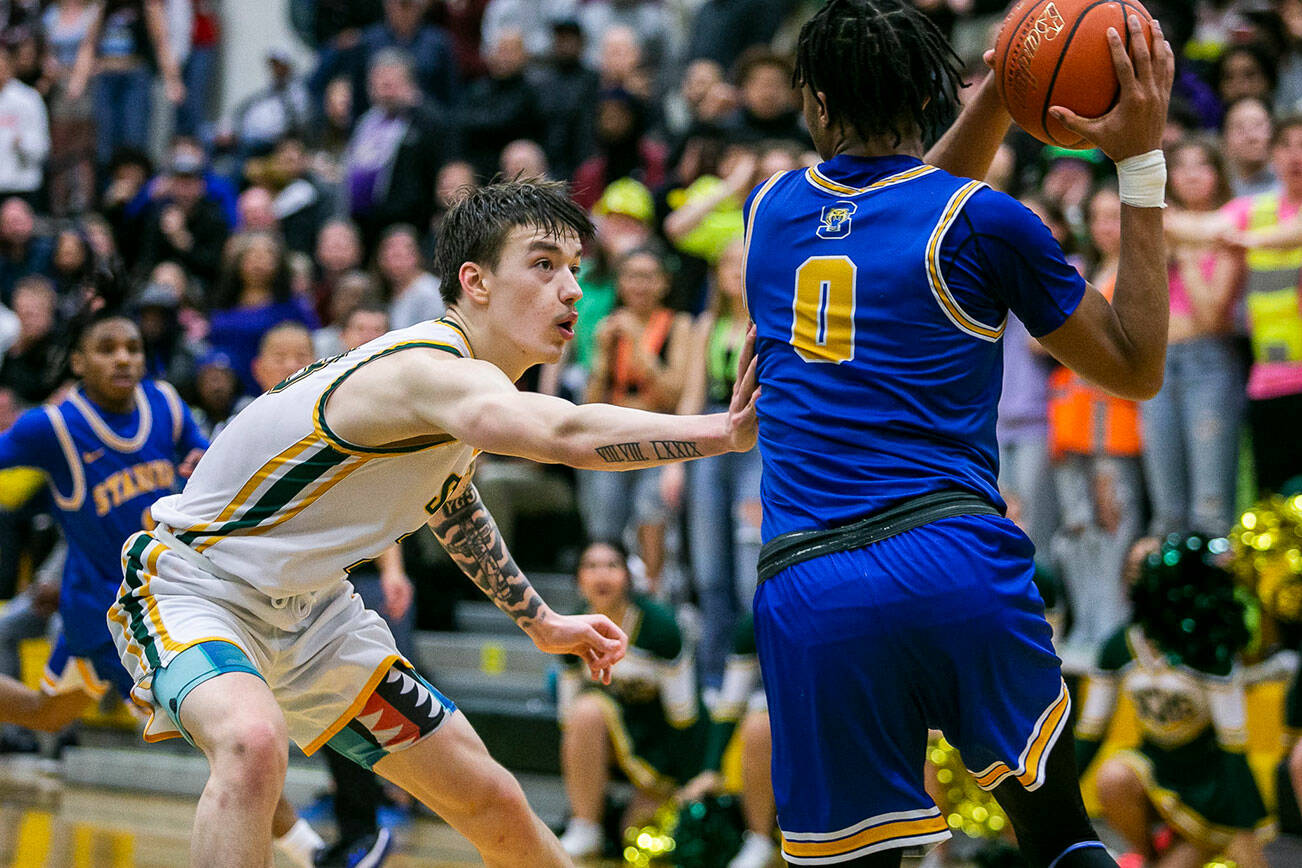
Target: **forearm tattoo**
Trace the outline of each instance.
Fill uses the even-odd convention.
[[[696,441],[666,440],[649,440],[653,455],[647,456],[640,441],[610,444],[598,447],[594,450],[603,461],[611,464],[641,462],[654,460],[661,461],[669,459],[684,459],[703,456]]]
[[[449,554],[471,580],[501,609],[512,616],[521,628],[527,629],[545,617],[543,600],[520,570],[507,549],[504,539],[474,486],[470,485],[466,490],[443,505],[429,526]]]

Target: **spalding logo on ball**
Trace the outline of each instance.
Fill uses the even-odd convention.
[[[995,48],[995,73],[1003,100],[1017,125],[1045,143],[1071,149],[1088,148],[1092,146],[1049,115],[1049,108],[1060,105],[1087,119],[1103,115],[1115,105],[1120,90],[1107,40],[1107,29],[1116,28],[1129,52],[1130,35],[1126,22],[1129,15],[1137,15],[1142,23],[1144,36],[1151,43],[1150,16],[1141,4],[1132,0],[1020,0],[1004,19]]]

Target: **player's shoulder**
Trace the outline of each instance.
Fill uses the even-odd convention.
[[[682,634],[673,612],[670,608],[656,600],[639,594],[633,596],[633,604],[638,607],[641,616],[637,634],[632,641],[634,645],[658,657],[668,660],[677,659],[683,648]]]
[[[11,437],[17,439],[25,439],[30,437],[47,435],[53,433],[52,414],[62,416],[67,401],[56,403],[49,403],[27,409],[15,421],[6,433]]]
[[[1037,216],[1025,205],[1009,194],[983,184],[972,193],[964,207],[964,212],[977,231],[995,233],[1011,230],[1023,231],[1032,226],[1044,226]]]

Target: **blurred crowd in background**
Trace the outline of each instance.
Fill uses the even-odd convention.
[[[124,305],[141,323],[150,375],[171,381],[214,435],[252,397],[304,365],[371,335],[439,316],[444,311],[429,259],[442,217],[466,188],[504,176],[566,179],[599,228],[583,262],[577,336],[561,364],[528,372],[520,387],[666,412],[692,413],[726,405],[747,323],[741,293],[743,203],[748,190],[775,171],[814,165],[789,60],[799,25],[818,3],[779,0],[290,0],[285,13],[312,57],[275,49],[264,56],[265,85],[228,112],[217,112],[224,22],[238,4],[216,0],[9,1],[0,11],[0,427],[65,389],[68,324],[94,306]],[[1035,541],[1045,573],[1057,573],[1067,625],[1061,646],[1086,658],[1128,617],[1121,575],[1127,550],[1139,536],[1189,530],[1224,535],[1257,492],[1288,491],[1302,473],[1302,313],[1297,294],[1302,244],[1302,0],[1150,1],[1179,57],[1168,133],[1172,340],[1163,392],[1143,405],[1106,396],[1057,365],[1011,320],[1005,340],[1005,393],[1000,415],[1001,477],[1011,512]],[[703,687],[718,689],[737,618],[750,607],[760,528],[758,455],[752,453],[629,473],[580,473],[483,455],[475,479],[526,569],[572,571],[584,539],[624,540],[637,587],[685,614]],[[1112,164],[1098,152],[1056,150],[1014,129],[985,180],[1028,204],[1045,221],[1088,279],[1108,293],[1118,266],[1121,212]],[[405,547],[422,629],[454,629],[450,598],[474,593],[423,534]],[[48,504],[41,498],[0,517],[0,599],[21,588],[49,542]],[[917,0],[951,39],[977,81],[1004,7],[1003,0]]]

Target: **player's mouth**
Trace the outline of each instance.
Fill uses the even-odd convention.
[[[566,340],[570,340],[574,338],[575,334],[574,328],[577,318],[577,314],[570,314],[556,323],[556,326]]]

